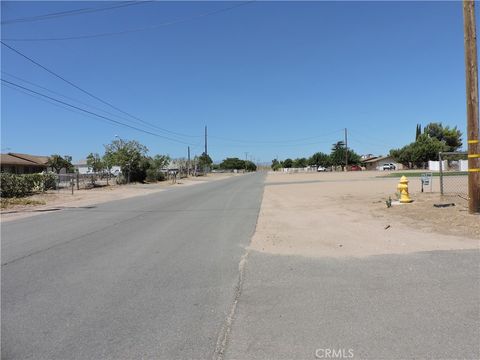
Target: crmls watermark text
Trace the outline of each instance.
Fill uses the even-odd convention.
[[[338,349],[324,348],[320,348],[315,350],[315,358],[318,359],[347,359],[352,358],[354,357],[354,353],[353,349],[337,348]]]

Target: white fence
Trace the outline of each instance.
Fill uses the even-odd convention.
[[[440,161],[429,161],[428,164],[428,169],[431,171],[439,172],[440,170]],[[446,160],[443,160],[442,163],[442,169],[447,169],[448,164]]]

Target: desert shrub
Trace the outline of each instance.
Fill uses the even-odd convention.
[[[20,197],[25,196],[26,184],[24,177],[8,173],[1,173],[0,182],[1,198]]]
[[[157,170],[152,168],[150,168],[146,170],[146,180],[149,182],[153,182],[157,181],[157,177],[156,176]]]
[[[36,192],[41,192],[46,190],[55,188],[55,174],[21,174],[21,175],[6,173],[1,173],[0,178],[0,195],[2,198],[23,197]]]
[[[163,181],[165,180],[165,174],[161,172],[160,173],[157,169],[151,168],[150,168],[146,170],[146,179],[148,182]]]
[[[55,174],[51,173],[45,173],[47,174],[43,174],[44,182],[44,190],[47,190],[56,189],[56,178]]]

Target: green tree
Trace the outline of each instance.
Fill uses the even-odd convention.
[[[150,168],[150,164],[151,158],[146,156],[142,156],[137,166],[131,168],[130,181],[135,181],[142,182],[146,180],[147,174],[148,169]]]
[[[72,157],[68,156],[63,157],[57,154],[52,154],[49,158],[47,162],[47,166],[53,168],[58,175],[60,173],[62,169],[66,169],[66,172],[73,172],[74,167],[73,166],[71,162]]]
[[[109,177],[111,173],[111,168],[112,170],[113,166],[117,165],[116,162],[115,157],[110,153],[105,153],[103,157],[102,156],[102,161],[104,165],[105,170],[107,170],[107,175],[108,173],[107,182],[108,182],[108,176]]]
[[[279,163],[278,159],[274,159],[272,160],[271,169],[274,171],[278,171],[282,166],[280,162]]]
[[[309,158],[308,163],[311,166],[321,166],[326,167],[331,166],[331,160],[329,155],[322,152],[318,152],[314,154]]]
[[[431,137],[437,138],[439,141],[443,140],[443,125],[440,123],[430,123],[424,127],[424,134],[426,134]]]
[[[220,169],[231,170],[238,170],[245,169],[246,167],[245,160],[242,160],[238,158],[225,158],[219,165]]]
[[[156,154],[151,160],[151,167],[155,169],[159,170],[163,169],[167,167],[171,160],[169,156],[167,155],[162,155]]]
[[[102,159],[98,153],[90,153],[87,157],[87,164],[89,168],[91,168],[94,173],[98,173],[103,171],[105,167],[103,162]]]
[[[349,165],[356,165],[360,164],[361,160],[361,156],[356,153],[356,152],[351,149],[349,149],[348,152],[348,161]]]
[[[417,124],[416,129],[416,135],[415,140],[417,140],[421,134],[422,132],[421,128],[421,124]]]
[[[245,164],[245,169],[248,171],[256,171],[257,169],[257,167],[255,163],[251,161],[246,161],[244,162]]]
[[[213,162],[210,156],[204,152],[203,152],[201,156],[198,159],[198,164],[200,169],[209,169],[213,163]]]
[[[330,156],[331,163],[335,166],[342,166],[343,169],[346,164],[346,152],[348,155],[348,164],[351,165],[355,164],[359,164],[361,159],[359,155],[355,153],[351,148],[347,150],[343,141],[339,141],[332,145],[332,150]]]
[[[289,158],[288,158],[284,160],[283,163],[282,162],[284,168],[292,168],[293,166],[293,160]]]
[[[424,134],[437,139],[444,142],[447,146],[447,151],[456,151],[462,147],[462,134],[460,130],[458,130],[456,126],[452,128],[448,126],[443,127],[442,123],[429,123],[424,129]]]
[[[296,158],[293,162],[293,167],[296,168],[303,168],[307,166],[308,164],[308,160],[305,158]]]
[[[153,158],[148,158],[149,164],[148,168],[146,170],[146,180],[152,182],[157,181],[161,181],[165,180],[165,174],[161,170],[167,167],[171,160],[168,155],[160,155],[156,154]]]
[[[127,182],[134,181],[143,181],[146,176],[146,170],[148,167],[148,160],[145,155],[148,151],[147,147],[134,140],[129,141],[121,139],[112,140],[112,143],[105,145],[105,153],[104,158],[108,159],[108,163],[117,165],[121,167],[122,174],[126,177]]]
[[[67,173],[71,173],[75,172],[75,168],[72,163],[72,156],[66,155],[64,157],[65,162],[65,166]]]
[[[425,167],[429,160],[438,160],[438,153],[441,151],[449,151],[449,146],[445,142],[441,141],[434,137],[431,137],[425,134],[422,134],[417,141],[413,143],[410,152],[412,157],[411,161],[415,166],[420,167]]]
[[[399,149],[391,149],[390,154],[395,160],[408,167],[413,167],[424,168],[429,160],[437,160],[439,151],[447,151],[449,148],[444,141],[442,141],[425,133],[420,135],[417,141],[411,143]]]
[[[342,166],[342,168],[345,164],[345,149],[346,151],[345,145],[343,141],[339,141],[332,145],[332,147],[330,157],[333,166]]]

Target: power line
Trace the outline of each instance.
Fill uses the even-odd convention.
[[[370,135],[366,134],[361,134],[355,130],[349,129],[349,133],[350,132],[359,137],[364,138],[368,138],[376,143],[380,145],[387,146],[387,147],[391,145],[392,144],[386,144],[386,143],[382,141],[386,139],[381,140]],[[366,142],[367,144],[369,143],[367,142]]]
[[[324,138],[328,136],[332,135],[341,131],[343,131],[343,129],[339,129],[328,133],[316,136],[294,139],[281,140],[267,141],[254,141],[238,139],[225,138],[221,137],[214,136],[210,136],[210,138],[232,142],[236,142],[248,144],[281,144],[288,143],[299,142],[321,138]]]
[[[380,149],[385,150],[385,147],[379,144],[376,144],[368,142],[361,141],[354,138],[350,138],[349,141],[352,142],[356,143],[363,146],[367,146],[373,149],[380,150]]]
[[[111,124],[108,121],[86,114],[74,109],[55,102],[24,90],[13,86],[3,82],[2,86],[4,86],[8,88],[26,95],[34,98],[40,101],[42,101],[59,108],[72,112],[76,114],[80,114],[83,116],[91,118],[97,120],[105,122]]]
[[[162,128],[155,125],[137,117],[129,113],[102,99],[97,96],[66,79],[60,75],[42,65],[36,61],[24,54],[17,50],[11,46],[0,40],[0,43],[12,51],[26,59],[49,73],[65,82],[84,93],[110,107],[128,116],[154,128],[161,131],[175,135],[179,136],[188,137],[196,137],[198,136],[179,133]]]
[[[80,111],[87,114],[92,115],[118,125],[130,128],[147,134],[166,139],[172,141],[188,145],[194,145],[189,143],[175,139],[171,138],[146,130],[130,125],[102,115],[96,113],[71,104],[63,101],[41,93],[10,81],[3,79],[1,79],[2,82],[16,87],[42,97],[64,105]]]
[[[335,141],[331,139],[329,139],[331,140],[300,143],[292,144],[277,144],[273,145],[276,148],[296,148],[308,146],[312,145],[316,146],[318,145],[331,144]],[[238,148],[243,149],[247,148],[252,149],[264,148],[265,147],[272,148],[272,145],[272,144],[265,143],[247,144],[233,143],[235,144],[228,144],[229,148]]]
[[[49,92],[50,93],[60,96],[63,98],[73,101],[88,107],[104,113],[135,124],[140,124],[128,118],[124,117],[118,115],[101,108],[92,105],[71,97],[65,95],[45,87],[17,76],[2,70],[1,73],[13,78],[21,81],[28,84],[39,88]],[[155,127],[151,126],[149,127],[155,129]]]
[[[3,40],[10,41],[55,41],[72,40],[87,39],[101,37],[105,37],[125,34],[151,30],[162,27],[182,23],[188,21],[210,16],[229,11],[242,6],[252,3],[257,0],[250,0],[248,1],[244,1],[239,4],[219,9],[209,12],[188,17],[181,19],[168,21],[157,24],[139,28],[127,30],[111,32],[83,35],[65,37],[47,38],[6,38]]]
[[[151,2],[154,0],[148,0],[144,1],[127,1],[120,4],[105,7],[85,8],[71,10],[58,12],[39,15],[29,17],[19,18],[2,21],[0,24],[3,25],[7,25],[16,23],[31,22],[40,21],[59,18],[69,16],[79,15],[109,10],[142,4]]]
[[[28,84],[39,88],[49,92],[50,93],[57,95],[69,100],[74,101],[78,103],[96,110],[99,111],[103,112],[109,115],[114,116],[126,121],[132,122],[132,120],[125,117],[122,117],[98,107],[89,104],[81,101],[77,99],[70,97],[55,91],[40,85],[17,76],[2,70],[1,73],[13,78],[21,81]]]

